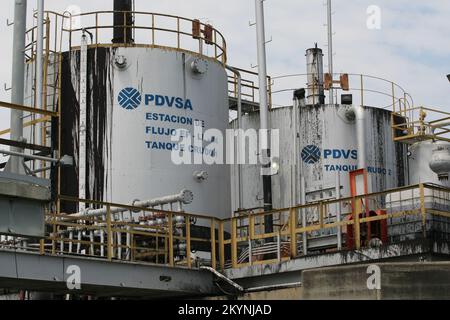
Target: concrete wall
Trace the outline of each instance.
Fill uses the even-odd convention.
[[[450,262],[425,262],[423,263],[384,263],[368,265],[358,265],[307,270],[302,272],[302,285],[296,288],[260,292],[247,294],[235,298],[239,300],[432,300],[450,300]],[[380,271],[378,280],[373,270]],[[368,281],[370,277],[369,283],[373,285],[373,289],[368,289]],[[212,299],[231,299],[222,297]]]
[[[303,271],[303,285],[304,299],[385,299],[389,300],[402,299],[412,299],[416,300],[431,299],[441,299],[450,300],[450,262],[444,262],[442,263],[392,263],[376,264],[380,269],[380,290],[369,290],[367,284],[368,278],[373,272],[368,271],[369,265],[355,266],[336,268],[331,268]]]

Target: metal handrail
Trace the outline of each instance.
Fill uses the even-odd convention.
[[[411,107],[406,109],[404,113],[394,112],[394,115],[404,119],[401,123],[392,123],[392,127],[394,130],[394,140],[401,142],[414,143],[418,141],[430,140],[433,141],[437,140],[450,142],[450,113],[445,111],[434,109],[436,108],[420,107]],[[427,117],[432,119],[426,121]],[[406,114],[410,115],[407,117],[404,115]]]
[[[404,109],[406,105],[414,105],[414,101],[411,95],[400,85],[390,80],[377,76],[353,73],[346,73],[348,76],[357,78],[352,82],[359,83],[360,86],[353,86],[346,92],[355,92],[360,94],[360,100],[357,104],[366,105],[372,105],[367,102],[367,98],[365,97],[365,93],[375,93],[390,98],[389,104],[380,107],[384,109],[392,109],[392,111],[400,111]],[[278,80],[290,78],[305,78],[305,84],[307,83],[306,79],[309,75],[306,73],[298,73],[294,74],[290,74],[277,76],[272,77],[272,87],[276,87]],[[381,84],[390,86],[384,91],[378,90],[374,88],[370,88],[367,84],[368,80],[377,80],[381,86]],[[297,89],[287,89],[282,87],[273,91],[273,94],[289,91],[293,91]],[[333,90],[343,90],[339,87],[333,86]],[[332,75],[335,78],[340,76],[341,74],[336,73]]]
[[[122,11],[124,15],[132,15],[136,18],[143,17],[148,23],[144,24],[126,25],[120,26],[103,23],[101,21],[106,15],[112,15],[118,12],[112,11],[100,11],[77,14],[73,15],[69,13],[62,14],[52,11],[46,11],[46,23],[50,24],[56,29],[45,36],[50,37],[55,33],[53,51],[60,52],[71,49],[76,48],[75,35],[80,34],[80,39],[82,31],[90,31],[93,35],[93,41],[92,46],[139,46],[170,47],[185,51],[199,54],[203,56],[212,58],[226,65],[227,57],[227,47],[225,38],[218,30],[204,23],[199,22],[201,27],[211,27],[213,35],[212,39],[207,40],[203,32],[199,36],[193,34],[192,28],[192,24],[195,20],[178,16],[172,15],[138,11],[134,12]],[[124,29],[143,30],[151,31],[151,35],[147,40],[140,42],[138,38],[134,43],[119,44],[117,45],[105,42],[100,37],[100,32],[104,30],[112,30],[123,27]],[[172,46],[163,46],[161,41],[156,40],[156,32],[160,32],[176,34],[176,45]],[[198,50],[187,49],[181,44],[183,37],[189,37],[198,43]],[[27,31],[28,38],[31,35],[32,40],[26,46],[27,50],[34,51],[35,34],[36,26]],[[78,27],[73,25],[73,19],[83,19],[92,18],[95,23]],[[158,18],[163,19],[168,19],[176,25],[172,27],[163,27],[158,22]],[[210,45],[214,48],[213,53],[204,52],[204,45]],[[63,40],[66,35],[68,36],[68,48],[63,48]],[[70,27],[65,27],[63,22],[69,20]],[[184,23],[189,23],[189,29],[184,27]]]
[[[64,214],[58,211],[47,211],[46,222],[51,230],[40,244],[40,254],[60,254],[69,255],[74,254],[63,250],[69,245],[78,245],[87,248],[103,248],[104,256],[97,256],[94,251],[85,254],[110,260],[147,262],[147,257],[152,257],[156,263],[174,267],[179,266],[195,267],[190,249],[195,241],[211,247],[211,258],[207,260],[211,267],[222,270],[227,267],[227,262],[230,258],[225,255],[228,250],[232,253],[230,268],[237,268],[266,263],[275,263],[296,258],[304,244],[298,242],[298,235],[353,226],[356,239],[361,239],[361,229],[364,224],[407,216],[416,216],[422,223],[424,235],[426,232],[427,216],[444,216],[450,218],[450,206],[428,209],[430,201],[450,201],[450,189],[430,184],[419,184],[361,196],[330,200],[261,213],[251,213],[224,220],[204,215],[152,208],[145,208],[60,196],[58,200],[62,202],[84,203],[97,206],[106,206],[109,213],[104,218],[92,217],[78,217],[70,220],[71,214]],[[110,212],[113,207],[119,207],[130,212],[153,212],[164,218],[165,224],[158,226],[149,226],[135,221],[118,219]],[[372,217],[360,216],[350,208],[357,201],[365,201],[366,205],[374,206],[385,213]],[[202,238],[190,236],[195,220],[211,226],[211,234]],[[280,223],[272,233],[266,233],[264,229],[264,219],[265,215],[278,215]],[[348,211],[343,213],[343,218],[340,222],[328,215],[338,203],[347,205]],[[89,239],[68,237],[69,233],[74,231],[103,235],[103,243],[98,237]],[[301,224],[299,216],[308,212],[317,216],[305,225]],[[137,237],[146,240],[140,243],[131,242],[123,243],[117,239],[132,238]],[[176,260],[176,253],[181,248],[185,248],[187,256],[184,260]],[[176,223],[176,217],[182,217],[186,223]],[[361,246],[360,241],[355,241],[357,250]],[[261,243],[271,243],[270,248]],[[273,254],[277,254],[278,259],[272,259]],[[386,200],[380,202],[381,197]],[[62,249],[57,249],[60,244]]]

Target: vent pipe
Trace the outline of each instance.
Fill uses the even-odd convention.
[[[333,38],[332,5],[332,0],[327,0],[327,16],[328,38],[328,61],[329,75],[330,73],[332,80],[334,76],[333,59]],[[335,101],[334,100],[334,93],[333,86],[331,86],[330,91],[329,99],[329,103],[330,105],[334,105]]]
[[[133,10],[133,0],[114,0],[114,37],[112,42],[116,44],[130,44],[134,42],[133,36],[133,31],[134,21],[132,12]]]
[[[309,105],[325,104],[324,85],[323,53],[322,49],[318,48],[316,43],[315,48],[308,49],[306,52],[307,64],[308,91],[308,95],[307,99]]]

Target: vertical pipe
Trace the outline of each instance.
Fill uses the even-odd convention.
[[[358,169],[367,169],[366,156],[367,158],[366,149],[366,144],[365,133],[366,127],[364,106],[355,106],[354,111],[355,109],[356,128],[357,140],[358,154],[359,152],[358,159]]]
[[[293,151],[291,159],[292,163],[291,168],[291,202],[290,204],[293,208],[297,203],[297,193],[298,195],[297,188],[297,152],[297,131],[298,133],[297,124],[297,116],[298,102],[294,92],[294,97],[292,113],[292,120],[293,134],[292,141],[294,142],[293,147]]]
[[[43,48],[44,34],[44,0],[38,0],[37,23],[37,44],[36,67],[36,109],[42,109],[43,105],[43,61],[43,54],[44,46]]]
[[[256,18],[257,40],[258,63],[259,77],[259,88],[260,110],[260,114],[261,130],[268,130],[269,128],[268,108],[267,81],[267,73],[266,50],[265,30],[264,13],[264,6],[263,4],[264,0],[255,0],[256,4]]]
[[[126,260],[131,260],[131,247],[132,245],[131,240],[132,236],[131,233],[131,229],[128,225],[126,228],[127,231],[126,236],[126,245],[127,249],[126,250]]]
[[[301,180],[301,205],[305,205],[306,203],[306,182],[304,177],[302,175]],[[308,241],[307,232],[303,232],[303,241],[302,239],[303,245],[303,254],[306,255],[308,254]],[[303,228],[306,228],[307,224],[306,209],[301,209],[302,213],[302,224]]]
[[[81,47],[80,70],[80,106],[79,135],[79,193],[78,197],[83,200],[87,199],[86,198],[86,166],[87,128],[87,56],[87,38],[83,31],[81,42]],[[86,209],[86,205],[84,202],[80,202],[79,207],[79,211],[82,212]]]
[[[237,96],[238,106],[238,128],[239,132],[238,141],[238,173],[239,203],[239,209],[244,209],[243,197],[243,187],[242,168],[242,164],[246,162],[240,162],[243,153],[245,158],[245,150],[242,150],[243,143],[242,138],[243,138],[241,133],[243,129],[242,124],[242,78],[240,73],[238,72],[237,76],[238,86],[237,91],[238,97]]]
[[[336,173],[336,200],[341,200],[341,184],[340,173],[338,170]],[[338,250],[342,250],[342,230],[341,226],[337,226],[337,236]],[[337,207],[337,218],[336,216],[337,222],[341,222],[342,220],[342,208],[341,203],[340,201],[336,203]]]
[[[14,23],[13,55],[12,78],[12,87],[11,102],[14,104],[24,105],[24,86],[25,64],[25,47],[26,25],[27,0],[15,0]],[[23,111],[13,109],[11,112],[10,124],[11,132],[11,140],[16,141],[20,141],[23,136]],[[8,169],[13,173],[17,174],[21,173],[20,158],[11,156]],[[12,152],[24,152],[19,148],[10,147]]]
[[[116,233],[117,241],[117,257],[120,261],[122,258],[122,233],[118,232]]]
[[[271,154],[270,150],[269,127],[268,93],[267,74],[266,44],[265,35],[264,10],[264,0],[255,0],[256,18],[257,41],[258,63],[260,110],[260,128],[261,132],[260,136],[261,142],[260,142],[262,158],[264,159],[263,169],[269,170],[271,166],[270,159]],[[263,176],[264,207],[265,211],[272,211],[272,177],[266,173]],[[265,232],[269,233],[273,232],[273,218],[270,214],[265,217]]]
[[[112,42],[120,44],[129,44],[134,42],[132,34],[133,32],[133,25],[134,25],[132,13],[133,9],[133,5],[131,0],[114,0],[114,36]]]
[[[299,146],[299,130],[300,112],[300,108],[305,106],[306,91],[302,88],[295,91],[293,97],[294,101],[293,106],[294,106],[293,113],[293,122],[294,134],[293,138],[294,144],[294,150],[293,155],[294,153],[293,164],[293,193],[292,206],[296,206],[298,204],[299,184],[299,176],[300,172],[299,167],[299,158],[298,154]]]
[[[333,74],[334,73],[333,62],[333,35],[332,14],[332,5],[331,0],[327,0],[327,15],[328,37],[328,56],[329,72],[333,80],[334,77]],[[334,93],[333,86],[331,86],[330,90],[330,94],[329,103],[334,106]]]
[[[74,235],[73,231],[70,231],[69,234],[69,247],[68,252],[70,255],[73,251],[73,235]]]
[[[324,83],[323,53],[322,49],[318,48],[317,45],[313,48],[311,48],[306,51],[307,75],[308,83],[308,104],[313,105],[319,104],[321,105],[325,104]]]
[[[104,248],[105,236],[104,236],[105,234],[103,230],[101,230],[100,233],[100,244],[101,242],[100,251],[100,256],[103,257],[104,257]]]
[[[235,77],[237,80],[237,87],[235,90],[237,97],[237,106],[238,112],[237,110],[238,124],[238,151],[236,157],[237,157],[238,193],[238,204],[239,210],[243,209],[243,196],[242,191],[243,193],[242,178],[242,162],[241,161],[242,151],[245,157],[245,150],[241,150],[243,145],[241,132],[242,128],[242,77],[240,72],[236,69],[230,66],[226,66],[227,69],[234,73]]]

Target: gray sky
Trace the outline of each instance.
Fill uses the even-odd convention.
[[[450,1],[446,0],[334,0],[335,58],[335,72],[360,73],[375,75],[392,80],[400,84],[413,95],[416,105],[423,105],[450,110],[450,85],[444,77],[450,72],[450,43],[448,35],[450,28]],[[323,0],[266,0],[265,5],[266,9],[267,39],[274,39],[268,46],[268,70],[271,75],[279,75],[297,73],[305,73],[305,50],[316,43],[326,51],[326,12]],[[249,70],[251,65],[256,65],[255,28],[249,26],[249,22],[254,20],[254,0],[248,0],[163,0],[158,1],[136,0],[137,10],[173,14],[208,21],[224,34],[228,43],[229,64]],[[0,70],[0,100],[9,101],[9,93],[3,90],[3,83],[10,85],[12,36],[12,27],[6,27],[6,20],[13,18],[13,0],[3,0],[0,15],[0,37],[3,66]],[[78,5],[83,12],[99,10],[110,10],[114,1],[60,0],[46,0],[46,9],[62,12],[70,5]],[[377,5],[381,10],[381,30],[371,30],[367,28],[367,8],[371,5]],[[0,129],[8,128],[9,116],[7,111],[0,111]],[[303,87],[304,83],[292,78],[286,87]],[[29,10],[36,8],[36,1],[29,0]]]

